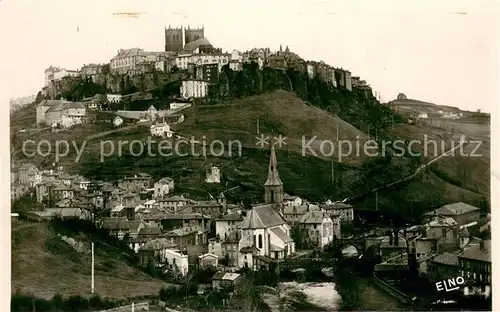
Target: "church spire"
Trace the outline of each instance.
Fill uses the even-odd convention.
[[[271,143],[271,150],[270,159],[269,163],[268,176],[267,180],[264,185],[267,186],[274,186],[283,185],[282,181],[280,180],[279,175],[277,168],[277,162],[275,152],[274,145],[275,144]]]
[[[283,201],[283,184],[279,177],[277,166],[276,156],[273,142],[271,142],[271,150],[267,180],[264,185],[265,193],[265,200],[266,204],[272,204],[276,205],[276,208],[281,210],[282,205]]]

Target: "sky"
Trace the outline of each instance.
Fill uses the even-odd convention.
[[[75,70],[87,63],[107,63],[116,54],[118,49],[137,47],[152,51],[164,51],[164,26],[205,26],[205,35],[213,45],[229,52],[236,48],[241,51],[255,47],[268,47],[278,51],[280,44],[308,60],[324,61],[334,66],[349,69],[353,76],[359,76],[370,84],[384,102],[392,100],[401,92],[411,98],[443,105],[457,106],[463,109],[489,111],[498,100],[498,49],[495,42],[498,37],[498,1],[379,0],[375,1],[263,0],[213,0],[184,0],[180,1],[150,0],[135,1],[123,0],[0,0],[0,34],[3,49],[0,49],[0,105],[6,105],[10,98],[35,94],[44,86],[44,71],[50,64]],[[115,13],[140,13],[134,18]]]

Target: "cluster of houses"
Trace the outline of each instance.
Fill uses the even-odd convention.
[[[267,67],[282,70],[292,68],[308,75],[310,79],[317,77],[335,87],[341,87],[351,90],[355,88],[363,91],[366,95],[373,94],[370,86],[358,77],[352,76],[350,71],[340,68],[334,67],[323,62],[307,61],[291,51],[287,47],[283,50],[281,46],[279,51],[273,52],[268,48],[256,48],[243,52],[234,49],[231,53],[222,52],[220,48],[214,47],[204,35],[204,28],[194,29],[182,27],[178,28],[165,28],[165,51],[145,51],[139,48],[120,49],[108,64],[86,64],[79,70],[68,70],[50,66],[45,72],[46,87],[52,81],[60,80],[67,76],[91,77],[95,82],[98,76],[106,73],[128,75],[148,74],[155,72],[164,72],[169,73],[178,70],[189,72],[188,78],[182,80],[180,90],[181,97],[188,99],[205,98],[208,94],[209,85],[217,81],[221,72],[222,66],[228,65],[233,71],[242,71],[244,63],[256,63],[260,69]]]
[[[264,202],[246,210],[240,205],[227,203],[223,192],[209,200],[194,200],[175,193],[175,181],[168,176],[155,181],[147,174],[136,174],[111,183],[90,180],[78,175],[70,175],[59,168],[48,170],[38,170],[33,164],[23,164],[16,173],[12,173],[12,185],[22,187],[26,192],[12,190],[12,200],[31,192],[45,209],[22,213],[25,217],[37,220],[49,219],[55,216],[92,219],[119,239],[124,240],[138,255],[140,266],[155,266],[178,277],[185,276],[192,265],[215,266],[220,270],[214,281],[217,285],[237,279],[236,269],[247,268],[253,270],[270,269],[277,263],[297,255],[296,243],[292,238],[292,228],[300,229],[305,234],[306,241],[311,248],[323,248],[340,237],[342,224],[354,221],[354,210],[352,206],[342,203],[329,201],[317,204],[283,192],[283,184],[279,176],[274,148],[271,148],[268,176],[264,184]],[[422,215],[422,224],[403,229],[395,229],[387,233],[366,233],[364,240],[364,251],[375,245],[383,261],[374,268],[378,273],[404,269],[409,270],[413,265],[418,274],[434,283],[461,275],[466,279],[465,295],[476,294],[487,296],[491,295],[491,219],[481,219],[479,208],[458,201]],[[215,182],[221,178],[217,166],[211,165],[207,167],[207,182]]]
[[[490,215],[481,217],[479,208],[460,202],[443,206],[422,215],[422,224],[400,230],[396,229],[384,235],[377,235],[373,233],[367,233],[365,240],[365,250],[372,246],[377,246],[383,261],[375,267],[375,271],[382,275],[393,272],[412,270],[422,278],[432,283],[436,283],[460,276],[464,277],[463,295],[479,295],[485,297],[491,296],[491,234]]]
[[[148,173],[128,176],[114,183],[91,181],[80,176],[67,174],[60,168],[49,170],[38,170],[34,165],[26,164],[19,169],[18,181],[34,192],[34,196],[45,209],[21,213],[26,218],[39,221],[57,216],[90,219],[116,237],[126,242],[137,254],[141,266],[155,266],[175,276],[181,277],[186,275],[191,265],[214,266],[221,270],[215,278],[216,284],[225,283],[226,279],[233,280],[239,275],[235,271],[242,268],[254,270],[269,269],[278,262],[296,255],[295,243],[291,236],[292,226],[296,226],[306,233],[311,247],[322,248],[341,236],[341,222],[353,221],[353,207],[329,202],[322,204],[311,204],[297,196],[291,196],[283,192],[283,184],[279,177],[275,152],[272,147],[270,159],[268,177],[264,185],[265,201],[245,211],[241,205],[229,204],[223,192],[209,200],[195,200],[175,194],[175,182],[171,177],[164,177],[155,182]],[[216,166],[212,165],[207,168],[207,182],[212,183],[221,178]]]

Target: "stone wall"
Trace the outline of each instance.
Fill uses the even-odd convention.
[[[376,276],[375,271],[373,274],[373,279],[375,283],[378,287],[386,292],[395,298],[399,301],[403,303],[409,303],[409,299],[407,295],[396,289],[380,279]]]

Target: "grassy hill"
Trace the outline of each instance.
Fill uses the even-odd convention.
[[[101,137],[86,141],[85,150],[78,163],[74,161],[78,157],[74,151],[61,159],[60,163],[71,172],[80,172],[91,178],[109,180],[118,179],[127,174],[146,172],[157,178],[170,175],[176,182],[177,192],[197,198],[202,198],[233,187],[240,186],[226,195],[233,201],[253,202],[262,200],[263,188],[267,173],[269,147],[261,148],[256,146],[257,127],[260,134],[271,136],[285,135],[287,144],[277,148],[278,167],[285,191],[315,200],[327,198],[339,199],[365,193],[378,186],[395,181],[412,173],[422,163],[437,155],[430,153],[425,157],[410,156],[392,156],[390,148],[384,157],[365,156],[363,152],[363,144],[368,136],[358,129],[368,122],[358,113],[368,109],[379,113],[378,104],[365,104],[365,109],[354,94],[341,95],[339,100],[357,120],[358,128],[335,115],[305,102],[292,93],[285,91],[276,91],[268,93],[236,99],[224,105],[205,105],[192,107],[184,111],[187,121],[172,128],[182,136],[206,142],[207,150],[213,141],[220,140],[224,145],[224,150],[216,149],[217,156],[211,155],[203,156],[201,145],[196,145],[195,152],[202,155],[194,156],[188,145],[181,145],[180,152],[188,152],[188,156],[174,155],[160,156],[157,144],[152,145],[151,152],[157,156],[148,156],[147,147],[141,156],[133,156],[129,149],[132,140],[146,142],[149,134],[147,126],[139,126],[119,132],[109,132],[98,125],[82,125],[65,132],[35,134],[36,139],[45,138],[53,141],[65,137],[73,137],[79,145],[86,138],[96,133],[103,133]],[[485,156],[481,158],[463,157],[458,155],[442,159],[414,181],[397,189],[380,191],[375,205],[375,196],[371,195],[354,204],[363,209],[394,211],[403,215],[410,216],[448,202],[460,200],[475,204],[488,194],[489,182],[485,173],[489,168],[489,147],[488,126],[456,123],[451,134],[449,126],[411,125],[396,122],[377,133],[370,129],[372,139],[377,135],[379,140],[424,140],[424,135],[439,142],[443,141],[445,150],[463,133],[484,141],[481,150]],[[320,154],[321,140],[337,141],[337,134],[339,140],[350,140],[354,150],[357,141],[362,148],[357,156],[355,149],[352,154],[339,159],[337,151],[329,157]],[[221,166],[223,179],[221,185],[204,184],[205,169],[210,163]],[[100,143],[107,140],[114,142],[115,153],[101,162]],[[302,155],[303,135],[307,143],[314,135],[318,140],[311,145],[313,151]],[[53,156],[28,159],[37,164],[53,162]],[[241,142],[241,156],[233,144],[233,155],[229,154],[230,141]],[[127,142],[122,148],[121,156],[118,155],[118,141]],[[406,209],[409,203],[417,208],[414,213]],[[131,152],[138,153],[140,144],[134,144]],[[348,119],[350,115],[343,110],[342,115]],[[413,149],[418,151],[422,146],[414,145]],[[329,146],[325,145],[324,152],[329,153]],[[173,139],[171,143],[174,147],[178,140]]]
[[[89,247],[92,236],[78,231],[58,228],[45,223],[33,223],[25,221],[20,221],[12,226],[12,292],[29,293],[39,298],[50,299],[57,294],[65,296],[79,295],[85,297],[90,297],[91,271],[91,254],[84,252],[79,252],[66,242],[61,239],[58,234],[73,238],[86,246],[84,251],[90,251]],[[103,297],[114,299],[152,295],[157,295],[162,286],[166,286],[165,282],[150,277],[132,266],[135,262],[132,254],[114,246],[108,241],[94,237],[95,245],[95,292]]]
[[[433,103],[411,99],[397,99],[388,103],[393,109],[403,114],[409,113],[418,115],[419,112],[423,112],[432,113],[437,112],[441,110],[445,112],[451,112],[458,113],[462,111],[457,107],[450,106],[444,105],[438,105]]]

